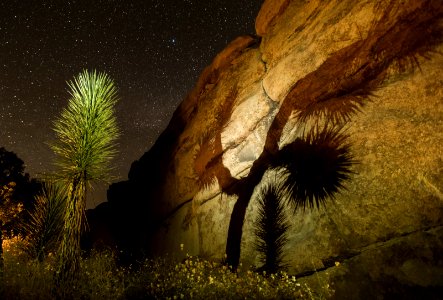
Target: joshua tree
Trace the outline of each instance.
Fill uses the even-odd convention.
[[[98,180],[109,180],[110,160],[116,155],[115,143],[119,133],[114,113],[117,100],[116,88],[112,80],[104,73],[83,71],[72,81],[68,82],[71,96],[67,107],[62,111],[61,115],[54,123],[54,128],[58,140],[51,146],[57,157],[56,163],[59,168],[58,179],[63,181],[67,190],[67,200],[61,244],[58,253],[58,265],[55,276],[55,280],[58,287],[62,286],[65,282],[73,276],[79,268],[80,248],[80,236],[85,224],[84,218],[86,202],[86,192],[91,183]]]

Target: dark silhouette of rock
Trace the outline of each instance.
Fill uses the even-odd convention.
[[[117,225],[116,224],[115,220],[111,219],[110,207],[108,201],[100,204],[93,209],[86,210],[87,226],[87,231],[83,234],[81,242],[82,246],[82,249],[87,250],[95,249],[99,251],[102,250],[114,250],[117,246],[112,229],[113,224]]]

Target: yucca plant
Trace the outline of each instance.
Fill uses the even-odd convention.
[[[42,192],[35,197],[35,207],[30,211],[28,220],[22,226],[26,234],[26,242],[24,245],[24,250],[32,257],[42,262],[50,252],[55,252],[59,243],[64,221],[64,216],[66,201],[66,192],[62,185],[48,182],[43,184]]]
[[[57,157],[56,164],[60,170],[56,177],[64,182],[67,189],[67,201],[64,219],[63,235],[58,253],[58,267],[55,275],[56,285],[61,286],[71,276],[75,274],[79,267],[80,249],[80,236],[85,224],[84,218],[86,202],[86,192],[91,183],[98,180],[108,180],[111,168],[110,161],[116,155],[115,144],[119,134],[115,116],[115,107],[117,100],[117,92],[114,83],[107,74],[102,73],[83,71],[72,81],[68,82],[70,97],[68,105],[62,112],[60,117],[54,123],[54,129],[58,140],[51,146]]]
[[[258,218],[255,224],[255,232],[257,239],[255,244],[255,248],[260,254],[260,259],[263,264],[258,270],[270,273],[276,273],[286,266],[282,263],[283,248],[287,240],[287,232],[289,228],[289,224],[286,220],[284,212],[285,209],[281,201],[281,192],[278,186],[274,184],[266,184],[260,191],[258,199]]]

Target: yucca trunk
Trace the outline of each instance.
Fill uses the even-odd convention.
[[[67,280],[72,279],[76,276],[80,266],[80,258],[81,254],[80,241],[81,234],[84,227],[84,213],[86,205],[86,180],[81,176],[77,176],[70,185],[69,190],[67,205],[64,218],[65,221],[63,229],[61,243],[58,254],[58,268],[56,278],[57,285],[60,286]]]

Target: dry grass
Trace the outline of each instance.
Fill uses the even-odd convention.
[[[88,258],[82,259],[80,273],[77,280],[71,285],[71,294],[73,299],[298,299],[306,299],[323,298],[307,287],[299,284],[295,277],[282,273],[268,275],[247,270],[240,270],[235,273],[223,264],[188,256],[183,262],[177,262],[167,257],[146,260],[137,267],[118,267],[111,252],[94,253]],[[50,255],[43,263],[30,259],[19,249],[19,243],[5,244],[4,261],[4,271],[0,299],[53,299],[52,290],[52,277],[54,269],[54,256]]]

